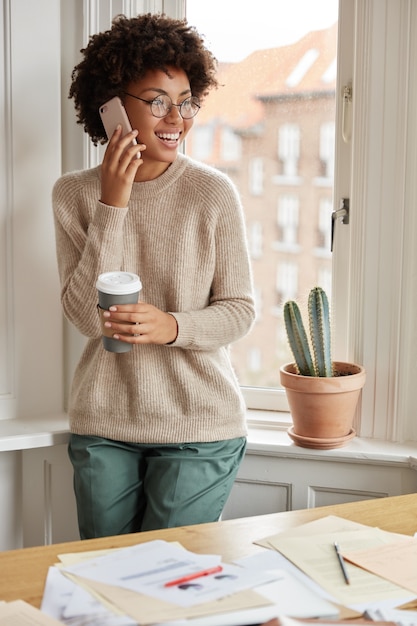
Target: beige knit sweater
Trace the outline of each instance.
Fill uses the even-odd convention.
[[[118,440],[144,443],[205,442],[244,436],[246,432],[244,402],[230,361],[228,345],[248,333],[254,318],[254,305],[242,210],[236,190],[227,177],[180,154],[164,174],[155,180],[134,184],[128,209],[121,209],[100,204],[100,168],[66,174],[54,185],[53,196],[58,265],[61,283],[62,304],[66,317],[89,339],[75,372],[69,407],[71,431],[78,434],[90,434]],[[129,353],[116,354],[105,351],[102,346],[95,283],[100,272],[123,270],[138,273],[143,285],[140,298],[175,316],[178,324],[178,338],[170,345],[135,345]]]

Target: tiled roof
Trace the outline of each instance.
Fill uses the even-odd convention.
[[[226,123],[237,129],[243,129],[255,126],[263,117],[263,106],[259,99],[285,97],[294,95],[323,93],[336,90],[337,23],[328,29],[310,32],[296,43],[286,46],[255,51],[239,63],[220,64],[218,74],[220,87],[212,92],[204,102],[198,117],[197,124],[206,124],[215,118],[219,118],[219,111],[223,112],[220,118]]]

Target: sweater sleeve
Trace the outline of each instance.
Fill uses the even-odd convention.
[[[216,185],[211,179],[209,189],[199,181],[200,192],[207,195],[210,205],[207,209],[211,216],[215,251],[214,272],[208,305],[200,310],[172,312],[178,323],[178,337],[172,346],[197,350],[215,350],[239,339],[248,333],[255,319],[255,312],[252,277],[243,212],[238,192],[229,179],[223,176],[216,176]]]
[[[99,202],[100,189],[97,177],[97,184],[85,184],[76,173],[62,176],[55,184],[52,196],[55,228],[58,268],[61,285],[61,300],[65,316],[86,337],[99,337],[101,333],[96,307],[98,299],[95,285],[98,275],[103,272],[121,269],[123,245],[123,225],[128,210],[104,205]],[[94,207],[93,215],[89,215],[90,207]]]

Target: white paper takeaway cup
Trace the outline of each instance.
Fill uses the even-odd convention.
[[[104,273],[99,275],[96,284],[100,308],[108,310],[112,305],[137,303],[142,284],[138,275],[130,272],[115,271]],[[102,340],[104,348],[109,351],[119,353],[129,352],[132,348],[132,345],[103,335]]]

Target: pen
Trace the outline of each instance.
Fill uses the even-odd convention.
[[[334,542],[334,546],[335,550],[340,566],[346,584],[350,584],[350,581],[349,576],[347,572],[345,562],[341,553],[340,554],[339,546],[337,542]]]
[[[164,587],[176,586],[198,578],[213,574],[218,573],[222,571],[222,566],[217,566],[215,567],[199,571],[182,577],[168,582],[164,584]]]

